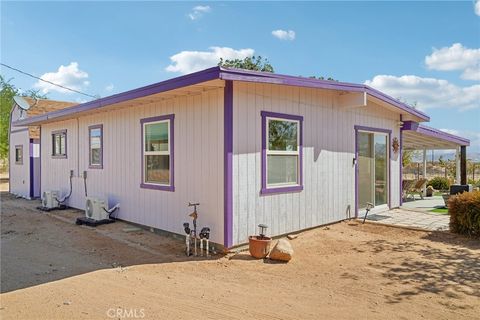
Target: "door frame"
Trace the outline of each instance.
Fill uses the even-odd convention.
[[[358,137],[359,131],[374,133],[382,133],[387,134],[387,155],[388,159],[387,174],[387,185],[388,191],[387,198],[387,206],[389,210],[391,207],[391,138],[392,130],[388,129],[370,127],[364,126],[356,125],[354,126],[355,134],[355,155],[354,159],[355,167],[355,217],[358,218],[359,212],[358,195],[359,181],[358,177],[359,173],[358,162]]]

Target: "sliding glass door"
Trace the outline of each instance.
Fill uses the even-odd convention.
[[[379,133],[359,131],[357,136],[358,160],[358,204],[360,210],[364,210],[369,202],[375,207],[387,205],[388,201],[388,165],[389,161],[388,146],[388,135],[384,133]]]

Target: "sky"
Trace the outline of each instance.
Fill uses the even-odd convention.
[[[429,125],[471,139],[470,152],[480,152],[480,1],[422,2],[218,2],[1,2],[1,62],[48,80],[91,95],[104,97],[216,65],[220,58],[242,58],[253,54],[268,58],[277,73],[293,75],[332,77],[341,81],[367,84],[416,107],[432,116]],[[66,91],[2,67],[0,73],[22,90],[37,89],[52,99],[83,102],[93,98]]]

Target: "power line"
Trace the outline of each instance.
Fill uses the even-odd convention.
[[[98,98],[98,97],[73,89],[69,88],[64,86],[41,78],[31,74],[18,69],[5,64],[0,62],[0,65],[23,74],[39,80],[50,84],[64,89],[67,90],[80,94],[96,99]]]

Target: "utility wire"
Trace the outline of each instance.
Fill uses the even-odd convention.
[[[18,69],[5,64],[0,62],[0,66],[1,65],[12,70],[16,71],[20,73],[31,77],[50,84],[64,89],[67,90],[80,94],[96,99],[98,98],[98,97],[73,89],[66,87],[62,85],[51,82],[52,81],[45,80],[41,78],[31,74]]]

